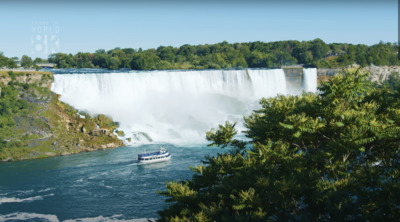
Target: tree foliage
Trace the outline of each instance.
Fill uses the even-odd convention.
[[[252,141],[248,142],[233,139],[236,132],[233,124],[227,123],[207,133],[207,137],[214,145],[231,148],[230,152],[221,153],[214,157],[207,157],[203,165],[192,168],[194,174],[191,180],[175,182],[167,182],[167,190],[159,193],[168,197],[166,201],[171,203],[167,208],[159,212],[161,221],[330,221],[393,221],[400,217],[400,155],[400,110],[399,79],[391,79],[392,84],[376,85],[367,80],[368,74],[362,72],[358,69],[341,73],[322,83],[319,94],[305,93],[300,96],[279,96],[259,101],[262,107],[245,118],[246,136]]]
[[[16,81],[16,77],[15,76],[19,74],[11,71],[7,74],[13,79],[6,85],[0,84],[0,90],[1,88],[0,97],[0,149],[1,149],[11,144],[6,144],[6,138],[13,136],[12,134],[13,130],[12,129],[15,125],[14,117],[28,110],[30,107],[28,102],[20,97],[19,93],[19,89],[22,90],[30,86],[27,84],[22,84]]]
[[[21,66],[25,68],[31,68],[33,64],[33,63],[32,59],[28,56],[27,55],[23,55],[21,59]]]
[[[8,58],[4,56],[2,52],[0,52],[0,68],[17,68],[17,65],[13,58]]]
[[[156,49],[138,50],[130,48],[121,49],[117,48],[107,51],[103,49],[98,50],[94,53],[84,53],[80,52],[74,55],[61,53],[53,54],[49,56],[49,62],[55,63],[58,68],[91,68],[95,67],[112,69],[129,68],[137,70],[172,69],[221,69],[242,68],[279,67],[286,65],[303,64],[307,66],[336,68],[337,67],[346,67],[353,64],[358,64],[362,66],[373,65],[399,65],[397,58],[398,45],[390,43],[380,43],[372,46],[347,44],[337,43],[327,44],[320,39],[316,39],[311,41],[290,41],[237,43],[231,44],[225,41],[217,44],[193,45],[186,44],[179,47],[165,46],[161,46]]]

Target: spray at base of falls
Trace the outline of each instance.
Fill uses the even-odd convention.
[[[155,143],[190,144],[200,144],[205,143],[205,132],[228,120],[232,122],[243,122],[243,115],[249,115],[252,110],[259,108],[258,101],[263,97],[271,97],[281,94],[287,94],[288,90],[283,69],[249,69],[247,70],[216,70],[194,71],[150,71],[121,73],[73,74],[55,74],[52,90],[61,95],[61,100],[80,110],[93,114],[101,113],[112,117],[116,121],[120,123],[120,129],[125,132],[125,139],[132,138],[128,144]],[[300,90],[313,91],[316,86],[316,69],[304,69],[303,86],[299,86]],[[238,132],[244,128],[238,123]],[[315,74],[315,84],[308,81],[314,81]]]

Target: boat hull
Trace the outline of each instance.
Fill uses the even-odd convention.
[[[154,158],[156,159],[140,160],[139,158],[139,163],[146,164],[155,163],[167,161],[171,159],[171,154],[169,154],[169,155],[158,159]]]

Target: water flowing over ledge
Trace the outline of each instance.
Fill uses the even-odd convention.
[[[316,92],[317,90],[317,69],[315,68],[309,68],[307,69],[303,69],[303,87],[304,91],[309,92]]]
[[[304,69],[302,81],[298,84],[288,83],[288,79],[282,69],[249,69],[245,70],[214,70],[192,71],[156,71],[105,73],[78,73],[72,70],[69,74],[55,74],[52,90],[61,95],[61,100],[80,110],[93,114],[104,113],[120,123],[120,128],[125,131],[126,136],[134,139],[132,143],[147,143],[151,140],[155,142],[166,142],[176,144],[188,144],[205,143],[204,132],[226,120],[242,122],[242,117],[258,107],[258,100],[264,97],[271,97],[281,94],[298,94],[303,90],[310,92],[316,92],[316,69]]]

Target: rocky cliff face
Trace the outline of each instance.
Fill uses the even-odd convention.
[[[338,69],[322,68],[317,68],[317,75],[320,76],[332,76],[339,72],[342,69],[336,68]]]
[[[26,71],[28,72],[21,73],[17,73],[10,71],[1,71],[0,74],[0,84],[6,85],[13,80],[19,83],[26,84],[35,84],[41,87],[45,87],[50,88],[53,78],[52,73],[48,72]]]
[[[370,78],[371,81],[376,81],[381,82],[387,80],[391,74],[391,73],[395,72],[399,72],[400,74],[400,67],[398,66],[368,66],[363,68],[364,71],[367,71],[371,73]],[[341,71],[343,69],[341,69],[340,69],[318,68],[317,70],[318,78],[322,80],[328,78],[326,77],[332,76]]]
[[[376,81],[381,82],[387,80],[388,80],[389,76],[394,72],[396,72],[400,73],[400,67],[398,66],[368,66],[363,69],[371,73],[370,79],[373,81]]]
[[[0,125],[0,131],[3,135],[0,136],[0,148],[0,161],[7,161],[40,158],[51,156],[65,155],[87,151],[118,147],[124,145],[122,141],[118,139],[114,132],[118,125],[104,115],[93,117],[87,114],[79,114],[73,107],[59,101],[59,96],[49,90],[53,79],[51,73],[10,73],[0,72],[0,87],[6,92],[15,92],[7,94],[17,96],[17,100],[25,101],[26,107],[22,111],[11,114],[11,118],[12,126],[5,129]],[[8,95],[3,95],[0,91],[2,97]]]
[[[369,67],[364,67],[363,70],[371,73],[370,77],[369,77],[371,81],[375,81],[380,82],[387,80],[392,73],[395,72],[399,72],[400,74],[400,66],[367,66]],[[290,82],[294,82],[298,85],[300,81],[301,82],[303,70],[302,67],[298,67],[294,68],[284,68],[284,70],[286,77]],[[332,76],[338,73],[343,69],[341,68],[333,68],[335,69],[327,68],[317,68],[317,74],[318,82],[325,81],[329,79]]]

